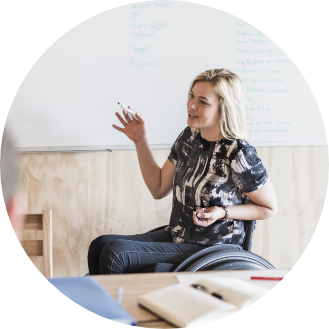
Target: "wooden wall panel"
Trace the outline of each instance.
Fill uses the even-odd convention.
[[[145,232],[151,229],[168,223],[171,210],[172,194],[161,200],[154,200],[145,185],[139,168],[136,150],[118,150],[111,152],[48,153],[20,154],[21,180],[28,197],[28,213],[40,213],[46,209],[53,209],[54,277],[83,275],[88,272],[87,255],[89,244],[96,237],[103,234],[133,234]],[[279,212],[274,218],[258,222],[253,238],[253,246],[252,251],[266,258],[278,268],[292,268],[305,249],[315,229],[323,207],[328,177],[328,154],[327,147],[258,147],[257,151],[268,170],[276,191],[279,203]],[[169,149],[152,150],[156,160],[161,166],[169,154]],[[42,263],[36,256],[31,259],[39,269]],[[35,239],[35,235],[31,231],[28,236]]]
[[[25,154],[20,156],[22,168],[21,180],[28,197],[28,213],[42,213],[43,210],[49,209],[53,209],[53,247],[54,277],[80,275],[86,268],[86,253],[81,251],[86,249],[87,241],[87,235],[86,224],[88,205],[88,191],[87,158],[86,154],[80,153],[53,153],[41,154]]]
[[[264,164],[268,170],[278,198],[279,210],[275,218],[257,222],[257,229],[254,234],[254,241],[252,251],[261,255],[267,259],[275,266],[279,268],[287,267],[290,268],[295,264],[307,246],[312,236],[320,217],[324,202],[328,178],[328,151],[327,147],[261,147],[257,148],[258,153]]]

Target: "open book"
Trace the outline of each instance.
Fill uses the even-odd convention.
[[[269,289],[235,278],[212,277],[206,279],[200,280],[189,286],[178,284],[173,285],[144,294],[139,299],[139,304],[169,322],[178,327],[185,327],[203,324],[223,318],[249,305],[264,295]]]

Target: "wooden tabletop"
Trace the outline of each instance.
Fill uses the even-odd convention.
[[[115,275],[105,275],[93,276],[101,285],[109,293],[117,300],[119,287],[122,285],[124,286],[124,292],[122,302],[122,306],[137,322],[138,326],[149,328],[174,328],[173,326],[145,309],[138,305],[138,299],[142,294],[174,284],[179,283],[175,275],[193,275],[205,273],[213,273],[211,274],[221,273],[221,275],[234,272],[236,273],[236,271],[213,271],[209,272],[198,272],[160,273],[131,274]],[[279,273],[281,270],[263,270],[263,274],[275,273]],[[243,275],[250,275],[251,271],[237,271]]]
[[[124,292],[122,302],[122,306],[137,322],[139,327],[154,328],[174,328],[174,327],[138,305],[138,299],[142,294],[174,284],[179,283],[176,277],[177,273],[147,273],[143,274],[133,274],[111,275],[105,275],[93,276],[103,287],[109,293],[117,300],[118,290],[122,284],[124,287]],[[191,271],[185,275],[194,275]]]

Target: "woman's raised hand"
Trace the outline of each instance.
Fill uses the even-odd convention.
[[[117,130],[123,133],[131,140],[135,143],[136,143],[146,136],[146,125],[143,119],[136,113],[136,117],[138,118],[138,122],[136,119],[130,117],[130,116],[126,110],[123,110],[123,112],[124,118],[122,118],[120,114],[117,112],[115,113],[117,117],[122,124],[124,128],[121,128],[113,124],[112,126]],[[130,109],[129,105],[128,108]]]

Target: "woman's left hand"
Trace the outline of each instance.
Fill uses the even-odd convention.
[[[195,224],[199,226],[206,227],[212,224],[216,221],[221,219],[225,217],[225,210],[221,207],[214,206],[207,209],[205,208],[200,208],[193,212],[193,220]]]

